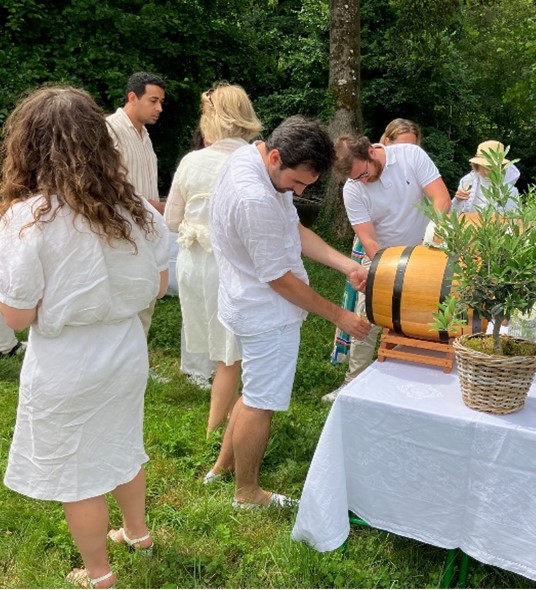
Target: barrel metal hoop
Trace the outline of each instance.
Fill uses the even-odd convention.
[[[439,303],[443,303],[446,298],[451,292],[453,271],[454,265],[458,257],[452,254],[448,259],[443,276],[441,283],[439,298]],[[440,342],[445,343],[449,343],[449,335],[448,331],[442,330],[438,331]]]
[[[365,308],[368,321],[372,324],[376,324],[373,311],[373,296],[375,275],[382,256],[386,248],[379,250],[374,257],[369,268],[369,270],[365,292]]]
[[[409,260],[414,249],[414,246],[407,246],[402,252],[399,258],[395,275],[392,300],[392,316],[393,328],[396,333],[402,334],[401,317],[401,302],[404,280],[408,263]]]

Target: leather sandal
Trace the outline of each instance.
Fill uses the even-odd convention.
[[[73,570],[66,576],[66,580],[73,585],[83,588],[95,588],[96,585],[109,579],[113,576],[113,572],[111,570],[106,574],[97,578],[90,578],[86,570],[87,569],[80,569],[78,570]],[[107,588],[115,588],[115,586],[113,585]]]
[[[125,543],[129,549],[134,550],[150,557],[153,553],[154,545],[154,541],[147,547],[139,547],[135,546],[151,538],[151,535],[148,533],[141,537],[134,539],[130,539],[125,532],[123,528],[117,530],[111,529],[108,534],[109,539],[118,544]],[[117,536],[120,535],[120,538]]]

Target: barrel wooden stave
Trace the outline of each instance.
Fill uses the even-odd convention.
[[[451,284],[449,262],[448,256],[441,250],[420,246],[409,247],[400,246],[387,248],[378,252],[372,263],[367,284],[367,316],[371,322],[408,337],[434,341],[445,341],[450,337],[486,330],[487,321],[481,320],[475,321],[470,313],[466,325],[447,335],[431,328],[429,324],[434,321],[433,315],[438,311],[438,304],[456,287]]]

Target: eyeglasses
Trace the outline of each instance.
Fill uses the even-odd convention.
[[[361,181],[363,179],[368,178],[369,174],[368,169],[369,164],[369,160],[367,160],[366,163],[365,167],[365,171],[353,178],[350,177],[349,180],[357,182],[357,181]]]

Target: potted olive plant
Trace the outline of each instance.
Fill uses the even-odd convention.
[[[460,336],[453,341],[464,402],[472,408],[499,414],[511,413],[522,407],[536,371],[536,343],[502,335],[499,330],[514,314],[529,314],[536,303],[536,186],[532,186],[526,195],[513,196],[504,181],[505,172],[510,163],[504,162],[508,149],[504,153],[491,150],[484,154],[489,164],[489,187],[483,189],[488,203],[473,213],[464,215],[454,211],[447,213],[436,212],[428,203],[425,211],[435,224],[436,237],[453,262],[453,292],[441,305],[435,317],[434,328],[451,332],[454,326],[463,322],[463,315],[470,309],[493,323],[493,333]]]

